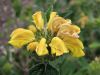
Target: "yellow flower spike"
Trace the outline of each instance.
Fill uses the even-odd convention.
[[[47,28],[48,30],[52,30],[52,23],[54,19],[57,15],[57,13],[55,12],[51,12],[49,22],[48,20]]]
[[[32,15],[32,17],[37,28],[38,29],[40,30],[43,29],[44,25],[44,21],[42,17],[42,13],[43,12],[40,11],[36,12],[36,13]]]
[[[52,28],[53,32],[57,32],[61,26],[61,25],[65,23],[69,25],[71,21],[69,20],[70,19],[66,20],[63,18],[58,16],[56,17],[55,17],[52,23]]]
[[[60,28],[57,34],[57,36],[59,36],[63,37],[67,35],[68,36],[75,38],[79,38],[78,34],[80,33],[80,28],[79,27],[75,25],[71,25],[63,24]]]
[[[32,42],[28,44],[27,49],[29,51],[33,51],[31,52],[35,51],[36,48],[38,44],[38,42]]]
[[[38,56],[41,56],[49,54],[48,53],[46,42],[46,39],[44,38],[42,38],[36,48],[36,52]]]
[[[35,51],[39,57],[40,56],[41,56],[49,54],[49,52],[47,48],[46,39],[44,38],[40,38],[42,37],[46,37],[48,38],[47,43],[49,43],[50,41],[49,47],[51,47],[51,54],[55,54],[57,56],[63,55],[64,53],[68,53],[70,51],[73,56],[78,57],[84,56],[86,54],[83,51],[84,47],[82,43],[78,38],[79,38],[80,28],[78,26],[74,25],[72,25],[71,20],[62,18],[63,17],[58,16],[56,12],[51,12],[50,17],[50,18],[47,24],[47,28],[45,29],[48,29],[43,31],[43,34],[42,33],[42,32],[41,32],[44,27],[44,21],[42,16],[42,12],[40,11],[36,12],[36,13],[32,15],[32,17],[34,21],[34,24],[37,26],[30,25],[28,28],[29,30],[21,28],[19,28],[13,31],[10,36],[11,38],[9,42],[9,43],[15,47],[20,48],[27,44],[27,50],[32,52]],[[37,31],[39,30],[39,34],[35,34],[35,35],[33,34]],[[49,33],[47,30],[48,30],[52,31],[51,32],[49,35]],[[56,35],[52,35],[51,33],[53,32]],[[49,36],[51,37],[49,39],[48,35]],[[52,40],[50,39],[53,38]]]
[[[37,31],[35,26],[33,25],[29,25],[28,28],[30,30],[34,33]]]
[[[51,50],[51,54],[56,54],[56,56],[59,56],[65,53],[68,53],[69,52],[64,43],[63,40],[59,39],[61,38],[55,37],[54,37],[51,42],[50,44]]]
[[[16,29],[12,32],[10,36],[11,38],[9,42],[7,43],[9,43],[15,47],[20,48],[24,45],[34,40],[35,39],[34,36],[33,32],[29,30],[21,28],[17,28],[19,29]]]

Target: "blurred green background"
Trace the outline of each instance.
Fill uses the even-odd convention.
[[[22,27],[27,27],[32,21],[31,17],[33,13],[39,10],[43,11],[44,12],[49,9],[52,5],[53,7],[53,11],[59,12],[58,13],[59,15],[67,19],[67,18],[72,20],[72,24],[73,23],[77,25],[81,28],[80,38],[83,42],[85,47],[85,56],[81,58],[74,58],[70,56],[68,57],[66,57],[66,63],[65,63],[60,67],[62,68],[61,70],[63,71],[61,75],[100,75],[100,0],[0,0],[0,75],[28,75],[29,69],[28,65],[31,60],[30,57],[29,58],[26,50],[16,49],[9,45],[7,42],[9,39],[10,34],[15,28]],[[65,70],[62,69],[65,68]]]

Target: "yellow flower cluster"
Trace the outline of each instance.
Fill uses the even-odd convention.
[[[36,52],[38,56],[48,55],[50,53],[53,55],[59,56],[64,54],[65,53],[71,53],[73,56],[78,57],[84,56],[86,54],[83,51],[84,48],[82,43],[79,39],[80,28],[77,26],[72,24],[70,19],[65,19],[61,17],[55,12],[51,12],[49,20],[47,24],[45,26],[44,22],[45,23],[43,18],[42,13],[43,12],[39,11],[37,12],[36,13],[32,15],[33,21],[35,25],[31,25],[27,28],[29,29],[20,28],[16,29],[12,32],[10,36],[11,38],[9,42],[9,43],[15,47],[20,48],[24,46],[25,45],[27,45],[27,50],[34,52],[32,51],[35,51]],[[42,35],[38,41],[37,39],[37,33],[43,33],[41,32],[45,33],[45,36],[43,36]],[[51,34],[50,37],[53,36],[51,39],[48,37],[49,38],[45,37],[48,36],[48,32],[52,33]],[[48,38],[50,41],[48,44]],[[49,49],[51,50],[48,50]]]

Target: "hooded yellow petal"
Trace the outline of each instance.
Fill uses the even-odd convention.
[[[35,26],[33,25],[29,25],[28,28],[30,30],[34,33],[37,31]]]
[[[42,17],[42,13],[43,12],[40,11],[36,12],[36,13],[32,15],[32,17],[37,28],[38,29],[40,30],[43,29],[44,23],[44,21]]]
[[[51,49],[51,53],[54,54],[56,54],[56,56],[59,56],[63,54],[64,53],[68,53],[69,52],[66,47],[63,41],[64,40],[59,39],[61,38],[55,37],[54,37],[51,42],[50,45]]]
[[[19,29],[15,29],[10,36],[11,38],[9,42],[10,44],[18,48],[20,48],[24,45],[34,40],[35,39],[34,36],[33,32],[29,30],[21,28],[17,28]]]
[[[72,24],[70,22],[72,21],[68,20],[70,19],[66,20],[63,18],[58,16],[56,17],[55,17],[52,23],[52,30],[53,32],[57,32],[61,26],[62,25],[65,23],[68,24]]]
[[[49,22],[48,20],[47,28],[48,30],[52,30],[52,24],[53,20],[57,15],[57,13],[55,12],[51,12]]]
[[[47,46],[46,43],[46,39],[44,38],[42,38],[36,48],[36,53],[40,56],[42,56],[48,54]]]
[[[73,56],[78,57],[84,56],[85,54],[83,51],[84,47],[82,43],[79,39],[75,38],[72,38],[68,36],[66,36],[63,38],[63,42],[64,41],[66,46],[71,52]]]
[[[38,42],[32,42],[28,44],[27,49],[27,50],[34,51],[35,51],[36,48],[38,44]]]
[[[74,38],[79,38],[78,34],[80,33],[80,28],[79,27],[75,25],[71,25],[63,24],[60,28],[57,34],[57,36],[67,36],[65,35],[70,36]]]
[[[10,37],[14,36],[18,34],[20,33],[18,32],[23,32],[25,30],[22,28],[17,28],[19,29],[15,29],[11,34]]]

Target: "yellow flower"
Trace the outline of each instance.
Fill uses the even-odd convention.
[[[57,32],[62,24],[67,23],[67,24],[71,24],[71,20],[67,19],[66,20],[63,18],[58,16],[56,12],[51,12],[50,17],[50,18],[47,25],[47,29],[53,31],[53,32]]]
[[[42,17],[42,13],[43,12],[40,11],[36,12],[36,13],[32,15],[34,22],[38,30],[39,28],[39,30],[43,29],[44,25],[44,21]]]
[[[34,52],[38,44],[38,42],[32,42],[28,44],[27,49],[28,50],[33,52],[33,50]]]
[[[69,52],[64,43],[63,40],[59,39],[61,38],[55,37],[54,37],[51,42],[50,44],[51,50],[51,54],[56,54],[56,56],[59,56],[65,53],[68,53]]]
[[[30,30],[34,33],[37,31],[35,26],[33,25],[29,25],[28,28]]]
[[[62,25],[59,30],[57,35],[60,36],[60,35],[64,37],[65,36],[67,35],[68,36],[75,38],[79,38],[78,34],[80,33],[80,28],[78,26],[74,25],[67,25],[66,23]]]
[[[84,48],[82,42],[78,39],[76,38],[66,37],[62,40],[64,40],[66,46],[71,52],[74,57],[80,57],[85,55],[83,51]]]
[[[36,53],[40,56],[47,55],[48,53],[46,42],[46,39],[44,38],[42,38],[36,48]]]
[[[62,38],[65,43],[65,44],[69,51],[70,50],[72,54],[72,55],[76,57],[80,57],[85,55],[83,51],[84,48],[82,42],[77,38],[79,38],[78,34],[80,33],[80,28],[74,25],[64,25],[66,26],[61,26],[63,27],[59,30],[58,35],[58,37]]]
[[[63,18],[58,16],[54,18],[52,24],[52,30],[53,32],[57,32],[62,24],[66,23],[67,24],[72,24],[70,22],[72,21],[68,20],[70,19],[66,20]]]
[[[55,12],[51,12],[49,22],[48,20],[47,28],[48,30],[52,30],[52,23],[54,19],[57,15],[57,13]]]
[[[11,38],[9,42],[9,43],[15,47],[20,48],[24,45],[34,40],[35,39],[34,36],[33,32],[29,30],[21,28],[17,28],[19,29],[14,30],[10,36]]]

